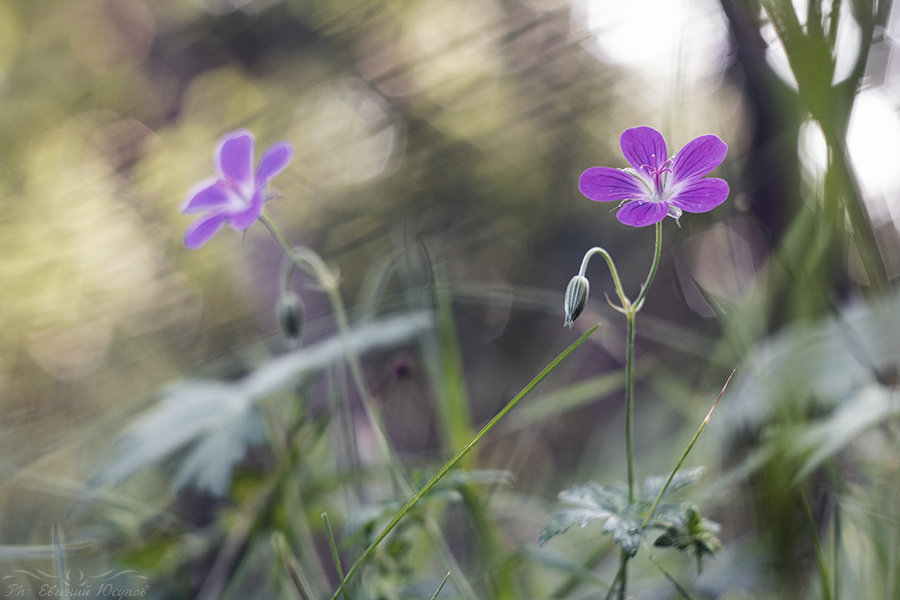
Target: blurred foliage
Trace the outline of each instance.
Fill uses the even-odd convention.
[[[576,191],[578,173],[592,165],[621,166],[615,141],[625,127],[647,123],[665,131],[675,147],[701,133],[717,133],[731,148],[719,175],[729,180],[733,197],[715,212],[665,224],[663,259],[638,340],[638,463],[666,470],[732,367],[739,375],[692,456],[712,468],[704,477],[703,512],[721,524],[725,550],[697,575],[691,564],[668,557],[634,562],[633,594],[674,597],[669,575],[702,598],[897,597],[898,559],[897,338],[897,189],[872,194],[847,141],[861,89],[895,90],[897,19],[890,1],[687,0],[677,3],[689,17],[668,60],[644,71],[620,62],[599,42],[616,27],[611,5],[545,0],[366,2],[298,0],[86,0],[50,3],[8,0],[0,4],[0,457],[0,576],[29,571],[134,569],[162,597],[324,597],[336,584],[319,515],[329,512],[346,562],[357,557],[369,524],[386,519],[376,508],[405,500],[404,488],[372,440],[334,338],[331,310],[310,279],[297,279],[305,309],[301,348],[285,352],[275,311],[281,255],[262,227],[220,234],[200,252],[185,252],[179,236],[189,220],[176,210],[190,186],[208,174],[214,141],[230,128],[249,127],[262,145],[285,139],[297,148],[268,211],[296,240],[314,248],[340,270],[355,335],[372,335],[386,319],[435,314],[435,326],[370,345],[362,358],[367,381],[411,486],[423,480],[572,338],[562,327],[562,292],[586,249],[600,242],[615,256],[627,289],[636,289],[651,257],[653,232],[628,229]],[[353,597],[429,598],[451,571],[439,597],[596,597],[613,579],[616,550],[589,527],[535,549],[557,491],[584,480],[621,480],[622,324],[597,292],[579,323],[603,328],[469,458],[465,474],[431,497],[378,550]],[[708,29],[728,41],[697,75],[683,56],[703,43]],[[343,397],[358,439],[356,459],[332,406]],[[810,158],[810,130],[822,139],[824,161]],[[634,48],[663,39],[647,32]],[[242,410],[225,414],[225,397]]]

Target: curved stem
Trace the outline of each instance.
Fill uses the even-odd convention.
[[[359,358],[352,341],[349,322],[338,285],[339,278],[315,252],[307,248],[293,246],[275,222],[268,218],[265,214],[261,214],[259,219],[272,235],[292,263],[316,278],[328,296],[334,315],[337,327],[354,383],[377,442],[399,489],[404,494],[412,493],[412,484],[407,476],[388,439],[382,422],[374,407],[374,402],[365,380]],[[430,518],[425,519],[425,530],[436,546],[441,559],[450,570],[458,572],[459,567],[451,553],[447,543],[436,530]],[[464,577],[454,578],[454,584],[464,597],[475,598],[475,594]],[[345,584],[353,571],[352,567],[344,580]],[[346,434],[352,438],[355,433],[351,430]]]
[[[307,248],[293,246],[277,224],[262,213],[259,219],[282,248],[288,258],[298,267],[303,269],[315,277],[322,286],[332,306],[338,331],[347,359],[353,381],[373,430],[378,444],[388,462],[397,481],[402,484],[406,483],[406,477],[394,459],[394,455],[384,432],[384,427],[375,410],[369,389],[366,383],[355,348],[350,337],[350,326],[338,285],[338,277],[315,252]]]
[[[606,250],[601,247],[593,247],[584,255],[579,273],[579,276],[584,276],[589,262],[591,258],[594,254],[601,254],[606,261],[618,296],[623,310],[627,310],[631,303],[626,296],[615,264],[611,256]]]
[[[638,295],[633,303],[626,297],[613,261],[608,252],[598,247],[593,248],[585,254],[579,275],[584,276],[590,257],[596,253],[602,254],[607,261],[621,304],[621,311],[625,314],[627,323],[626,340],[626,401],[625,430],[628,501],[632,505],[635,501],[635,484],[633,446],[634,365],[635,322],[636,314],[640,311],[660,263],[662,236],[662,221],[656,223],[654,255],[648,275],[642,286]],[[618,582],[618,598],[624,599],[627,586],[627,568],[630,557],[624,550],[620,553],[620,564],[616,579],[610,591],[610,596],[614,591]]]

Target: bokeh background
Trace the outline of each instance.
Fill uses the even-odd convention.
[[[287,0],[80,0],[76,2],[3,1],[0,13],[0,577],[23,569],[53,572],[62,548],[70,564],[92,573],[129,567],[148,579],[156,597],[287,594],[285,573],[267,575],[274,583],[241,588],[236,573],[258,568],[254,534],[264,548],[293,510],[309,535],[287,535],[303,565],[320,564],[322,588],[336,583],[317,515],[327,509],[341,534],[366,502],[340,493],[340,442],[317,442],[300,491],[254,513],[279,515],[254,524],[218,572],[221,543],[241,524],[242,507],[278,464],[264,442],[240,447],[246,482],[217,490],[172,479],[179,453],[156,457],[119,480],[88,487],[120,449],[120,435],[181,380],[233,381],[287,352],[275,312],[282,252],[261,225],[241,235],[227,229],[198,251],[186,251],[180,237],[191,218],[177,212],[189,187],[210,174],[212,151],[221,134],[243,126],[256,133],[258,149],[285,139],[297,150],[267,210],[294,242],[314,249],[341,274],[341,290],[354,324],[423,307],[436,310],[442,324],[434,343],[401,342],[363,356],[364,373],[404,466],[429,474],[562,349],[595,322],[603,325],[477,452],[468,467],[510,471],[515,481],[479,487],[481,509],[446,507],[449,546],[480,596],[550,597],[602,543],[598,526],[553,540],[539,551],[536,540],[559,491],[578,482],[623,480],[622,389],[624,321],[603,299],[613,288],[598,258],[589,271],[594,293],[574,332],[562,328],[562,293],[588,248],[601,244],[615,257],[627,291],[635,295],[653,258],[653,230],[621,226],[609,208],[578,193],[577,176],[590,165],[625,166],[617,141],[624,128],[649,124],[664,133],[671,153],[696,136],[713,132],[729,144],[728,157],[715,174],[730,181],[731,198],[713,212],[664,223],[662,264],[638,324],[637,462],[640,476],[668,471],[734,368],[738,373],[688,462],[708,467],[691,498],[722,526],[723,551],[698,574],[692,561],[661,552],[661,561],[700,598],[818,598],[853,589],[871,598],[900,595],[897,431],[900,304],[894,284],[900,265],[900,112],[899,16],[890,1],[674,0],[411,0],[406,2]],[[444,573],[425,558],[396,551],[380,564],[386,585],[371,597],[430,597]],[[343,393],[364,434],[365,417],[341,367],[333,365],[294,391],[323,423],[330,395]],[[306,309],[301,350],[335,334],[331,307],[310,278],[297,278]],[[678,594],[650,562],[637,569],[635,594],[647,599]],[[362,445],[370,503],[390,499],[371,446]],[[584,576],[566,590],[568,597],[596,597],[606,589]],[[495,539],[477,541],[475,514],[491,516]],[[612,566],[600,560],[595,571],[611,582]],[[341,546],[351,562],[360,546]]]

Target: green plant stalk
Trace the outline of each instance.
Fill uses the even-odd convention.
[[[650,560],[660,571],[664,576],[682,596],[687,600],[693,600],[687,591],[671,574],[666,571],[649,550],[648,549],[647,555]]]
[[[354,347],[350,337],[350,326],[338,285],[338,277],[317,254],[309,250],[293,246],[278,225],[264,214],[260,214],[260,220],[293,263],[315,277],[322,286],[328,297],[333,311],[337,329],[342,342],[353,381],[373,430],[376,440],[383,455],[387,458],[393,474],[398,483],[406,482],[406,476],[395,457],[385,434],[383,425],[376,411]],[[351,439],[355,436],[350,432]]]
[[[675,466],[652,504],[641,526],[642,529],[646,527],[675,475],[690,452],[693,446],[709,422],[713,413],[722,397],[730,381],[736,372],[733,370],[723,386],[714,404],[700,425]]]
[[[635,300],[634,304],[637,308],[634,310],[640,310],[652,282],[658,269],[661,255],[662,235],[662,220],[656,224],[655,233],[655,247],[654,256],[648,276],[643,284],[638,296]]]
[[[823,600],[832,600],[833,597],[826,558],[820,542],[819,536],[816,529],[816,525],[808,499],[802,487],[799,489],[801,501],[812,538],[813,546],[822,587],[822,596]]]
[[[620,548],[620,565],[612,584],[604,600],[610,600],[614,592],[618,589],[619,591],[619,600],[624,600],[626,588],[627,576],[627,566],[629,558],[630,558],[624,550]]]
[[[642,308],[644,300],[657,271],[660,262],[662,221],[656,223],[654,256],[649,272],[635,301],[623,303],[627,323],[626,340],[626,413],[625,423],[627,478],[629,503],[633,504],[635,500],[635,484],[633,446],[634,377],[634,362],[635,320],[637,312]],[[627,586],[627,565],[631,557],[623,550],[620,554],[620,581],[619,596],[620,600],[624,600]]]
[[[621,307],[613,307],[624,312],[630,304],[629,300],[625,294],[616,266],[610,254],[603,247],[593,247],[584,255],[578,275],[583,277],[585,275],[590,258],[595,254],[601,254],[607,263]]]
[[[334,565],[337,573],[340,579],[339,591],[345,600],[350,600],[344,584],[344,574],[333,532],[327,513],[323,512],[321,516],[331,552]]]
[[[572,352],[583,343],[599,327],[599,323],[592,327],[581,336],[552,361],[512,399],[463,447],[446,463],[438,471],[398,512],[351,566],[341,583],[343,587],[363,565],[375,549],[411,509],[452,469],[463,459],[480,440],[484,437]],[[340,588],[331,596],[332,600],[336,600],[341,592]]]
[[[635,311],[630,309],[626,313],[627,326],[626,335],[626,398],[625,431],[626,453],[628,496],[629,504],[633,504],[635,499],[634,488],[633,439],[633,423],[634,367]]]
[[[374,402],[363,375],[361,365],[350,336],[350,326],[338,286],[338,277],[316,253],[306,248],[292,246],[278,225],[263,213],[260,220],[280,246],[289,260],[299,268],[314,276],[326,292],[333,310],[336,324],[347,358],[353,380],[380,449],[385,457],[397,485],[403,494],[412,493],[412,485],[387,438],[383,424],[374,407]],[[425,530],[435,544],[444,563],[452,570],[459,570],[446,542],[430,519],[426,519]],[[456,578],[454,582],[459,591],[469,597],[475,598],[474,591],[468,586],[465,578]],[[352,430],[346,433],[351,438],[354,434]]]
[[[635,501],[634,486],[635,481],[633,459],[633,409],[634,387],[634,360],[635,320],[637,312],[642,308],[645,297],[658,269],[661,254],[662,230],[662,221],[656,223],[654,257],[649,272],[635,301],[631,302],[626,299],[623,303],[627,322],[626,345],[626,423],[625,427],[627,471],[628,492],[629,504]]]
[[[275,551],[290,579],[294,586],[296,593],[304,600],[311,600],[316,597],[310,591],[310,585],[306,582],[300,562],[294,555],[283,532],[277,531],[270,536],[270,541]]]
[[[440,584],[431,598],[431,600],[435,600],[443,588],[447,581],[451,577],[451,572],[448,571],[444,577]]]
[[[444,272],[440,265],[432,265],[432,298],[435,311],[436,330],[423,341],[427,353],[435,355],[436,361],[429,361],[428,375],[432,380],[432,384],[437,391],[435,402],[439,417],[440,431],[448,454],[465,443],[475,433],[471,421],[470,405],[467,391],[462,358],[456,336],[450,288],[444,284]]]
[[[584,276],[590,259],[595,254],[601,254],[606,261],[621,305],[617,307],[610,302],[613,308],[625,314],[627,323],[626,344],[626,362],[625,375],[626,379],[625,434],[627,481],[629,503],[635,503],[635,482],[633,452],[633,415],[634,393],[634,363],[635,317],[641,309],[660,262],[662,238],[662,221],[656,223],[654,254],[648,275],[633,303],[625,294],[615,264],[610,254],[602,247],[594,247],[585,254],[578,276]],[[630,557],[624,550],[620,555],[620,566],[610,593],[615,589],[617,583],[619,583],[619,597],[624,598],[626,589],[627,575],[627,564]]]

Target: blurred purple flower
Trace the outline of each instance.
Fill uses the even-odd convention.
[[[617,216],[623,224],[638,227],[655,224],[669,215],[677,220],[683,212],[700,213],[709,211],[724,202],[729,192],[729,185],[722,179],[704,177],[722,162],[727,152],[727,145],[715,135],[705,135],[693,139],[671,158],[668,158],[666,145],[662,135],[650,126],[626,129],[620,137],[620,146],[632,169],[619,169],[604,167],[591,167],[583,172],[579,180],[579,188],[582,194],[594,201],[621,201]]]
[[[292,146],[285,142],[274,144],[265,151],[254,171],[254,154],[255,140],[253,134],[246,130],[240,129],[229,133],[222,137],[214,153],[214,165],[217,176],[206,179],[191,189],[181,209],[181,213],[190,214],[205,213],[188,227],[184,234],[184,243],[190,249],[199,248],[214,236],[223,224],[227,223],[236,230],[243,231],[259,218],[266,198],[265,189],[268,182],[285,168],[291,159],[293,152]]]

